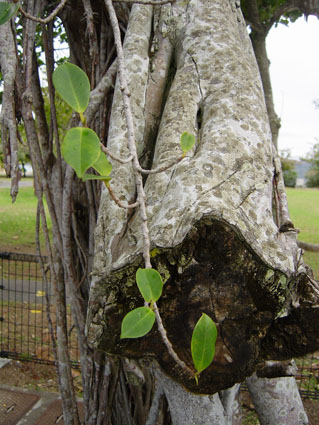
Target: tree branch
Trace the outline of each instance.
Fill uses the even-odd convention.
[[[132,4],[137,3],[135,4],[150,5],[162,5],[174,3],[177,0],[113,0],[114,3],[127,3]]]
[[[166,165],[161,166],[155,169],[147,170],[140,167],[139,166],[138,171],[142,174],[148,175],[149,174],[157,174],[165,171],[177,164],[183,159],[186,157],[183,155],[179,157],[174,161]]]
[[[145,200],[145,194],[143,186],[143,179],[138,169],[140,166],[137,153],[135,141],[135,133],[133,119],[129,97],[130,97],[125,71],[123,47],[122,48],[121,35],[117,17],[111,0],[105,0],[105,4],[108,11],[114,35],[114,39],[117,52],[118,59],[119,75],[120,89],[122,93],[125,114],[126,118],[128,133],[128,146],[132,157],[137,193],[137,200],[139,203],[140,208],[139,210],[142,221],[142,227],[144,243],[143,246],[143,256],[146,268],[151,268],[150,255],[150,243]]]
[[[273,16],[269,23],[269,25],[265,28],[267,33],[271,28],[275,22],[279,21],[282,15],[286,14],[295,10],[299,10],[299,11],[307,16],[312,15],[319,17],[319,7],[318,2],[309,1],[305,0],[288,0],[282,4],[276,8],[275,8]]]
[[[259,33],[263,33],[264,31],[263,26],[260,20],[258,5],[256,0],[246,0],[245,3],[245,17],[246,23],[250,25],[253,30]]]
[[[18,149],[17,136],[16,119],[14,106],[14,99],[16,72],[17,61],[14,41],[11,28],[10,23],[5,24],[0,26],[0,65],[3,76],[4,83],[2,109],[1,112],[0,121],[2,125],[1,136],[3,145],[4,163],[7,175],[11,175],[11,189],[10,193],[12,198],[12,202],[14,202],[18,193],[19,170],[18,167]]]
[[[57,163],[58,165],[58,179],[59,183],[56,190],[62,191],[62,159],[60,141],[58,127],[57,117],[57,113],[55,105],[55,92],[52,79],[52,75],[54,68],[54,57],[53,34],[53,23],[45,27],[43,25],[42,32],[43,43],[46,61],[46,69],[47,73],[48,89],[50,105],[50,109],[51,127],[53,130],[53,139],[55,142]],[[59,196],[62,197],[62,195],[60,192]]]
[[[106,185],[107,188],[111,197],[114,201],[120,208],[127,209],[132,209],[136,208],[140,205],[139,202],[135,202],[134,204],[123,204],[116,196],[110,185]]]
[[[164,392],[162,384],[158,381],[157,383],[155,392],[152,400],[152,404],[150,409],[149,412],[147,420],[146,425],[156,425],[158,422],[158,415],[160,408],[160,403],[164,396]]]
[[[319,246],[318,244],[314,244],[308,243],[301,241],[297,241],[298,247],[303,249],[307,251],[314,252],[319,252]]]
[[[158,329],[165,344],[171,356],[182,369],[187,372],[187,373],[190,377],[194,377],[194,371],[193,371],[179,358],[172,345],[168,338],[166,330],[164,327],[156,302],[154,302],[153,305],[153,309],[155,314],[158,327]]]
[[[21,8],[20,6],[19,10],[23,16],[31,20],[42,24],[46,24],[53,20],[60,11],[64,7],[68,0],[62,0],[61,2],[56,8],[48,17],[43,19],[41,18],[36,17],[23,10],[22,6]]]
[[[92,9],[90,0],[81,0],[84,8],[87,24],[87,30],[89,41],[89,52],[91,59],[92,66],[91,77],[91,84],[94,88],[95,84],[94,82],[95,78],[95,67],[98,61],[99,56],[98,47],[97,35],[94,23],[93,11]]]
[[[126,159],[122,159],[115,155],[106,147],[101,143],[101,148],[105,154],[109,156],[116,161],[122,164],[126,164],[130,163],[133,159],[133,158],[134,157],[130,156]]]
[[[103,102],[108,91],[113,87],[114,87],[114,83],[118,67],[116,59],[109,68],[95,89],[91,91],[90,96],[89,104],[86,110],[85,114],[88,124],[94,119],[94,116],[97,112],[99,107]]]

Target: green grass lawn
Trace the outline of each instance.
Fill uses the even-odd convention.
[[[287,189],[287,193],[290,216],[296,228],[300,230],[298,237],[298,239],[308,243],[319,244],[319,189]],[[319,253],[306,252],[304,258],[306,262],[313,270],[316,278],[319,279]]]
[[[27,253],[35,253],[36,251],[35,239],[36,219],[37,200],[35,196],[33,187],[20,187],[16,202],[12,205],[9,188],[0,188],[0,251],[13,251]]]

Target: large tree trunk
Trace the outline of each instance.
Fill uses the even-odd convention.
[[[119,341],[120,321],[128,310],[143,303],[135,284],[135,270],[142,262],[142,238],[138,211],[121,210],[103,191],[95,242],[93,237],[100,190],[96,183],[81,184],[62,160],[52,84],[53,58],[53,22],[42,26],[43,44],[46,56],[51,113],[50,122],[45,122],[45,114],[34,52],[35,23],[22,19],[26,51],[19,57],[17,74],[8,81],[11,86],[14,78],[26,129],[34,166],[39,203],[43,208],[42,193],[46,196],[53,227],[52,272],[59,271],[57,294],[61,323],[65,318],[65,283],[71,295],[73,318],[79,334],[84,389],[85,423],[91,425],[151,424],[159,407],[158,423],[168,425],[170,420],[161,391],[153,395],[153,377],[144,365],[140,366],[134,361],[107,357],[104,352],[131,358],[156,358],[166,375],[156,374],[158,381],[166,383],[164,389],[175,424],[186,422],[182,406],[176,404],[176,391],[185,400],[189,414],[198,423],[197,404],[205,408],[212,424],[238,424],[238,383],[253,373],[258,363],[268,357],[286,358],[293,351],[302,353],[319,345],[315,324],[317,299],[307,277],[295,239],[295,233],[287,213],[278,160],[272,145],[260,79],[240,9],[235,1],[178,0],[175,4],[157,7],[134,4],[126,30],[129,6],[120,4],[116,6],[125,38],[126,62],[138,150],[142,165],[153,167],[175,160],[180,154],[179,139],[184,130],[196,134],[196,148],[179,164],[158,175],[150,175],[145,181],[153,263],[165,280],[164,294],[159,305],[170,340],[181,358],[191,367],[189,344],[194,324],[203,311],[217,322],[219,332],[216,357],[209,369],[199,377],[199,386],[174,363],[155,330],[146,338],[135,341]],[[128,157],[127,132],[120,87],[116,84],[113,100],[112,78],[116,70],[115,54],[105,4],[102,0],[67,2],[59,14],[67,33],[71,60],[82,67],[90,77],[92,88],[87,120],[112,151],[123,158]],[[60,324],[58,358],[61,388],[65,395],[64,406],[65,423],[69,425],[78,423],[75,399],[70,376],[65,322]],[[132,166],[115,163],[111,186],[123,202],[135,202],[136,188]],[[24,1],[23,6],[29,13],[38,14],[42,7],[47,17],[55,2]],[[291,339],[301,332],[297,321],[301,316],[304,332],[301,345],[298,341],[289,346],[285,340],[287,320]],[[10,55],[16,55],[12,37],[10,47],[0,58],[3,74]],[[84,331],[87,299],[89,291],[88,332],[90,348]],[[94,271],[90,288],[89,281],[94,244],[95,248]],[[183,386],[195,393],[208,393],[203,398],[184,392]],[[289,323],[291,308],[300,306],[293,313],[294,320]],[[6,90],[6,99],[12,103],[11,90]],[[6,122],[9,133],[12,119]]]
[[[196,0],[187,3],[179,2],[172,6],[172,14],[159,28],[174,47],[174,60],[168,73],[172,82],[163,98],[163,111],[157,135],[153,140],[153,167],[174,160],[179,154],[179,137],[185,131],[196,133],[197,147],[185,160],[162,174],[148,175],[145,185],[153,264],[165,279],[164,294],[159,306],[169,337],[177,353],[187,364],[191,365],[189,346],[192,329],[202,311],[216,320],[219,332],[214,363],[200,376],[199,385],[177,366],[166,350],[157,331],[139,340],[120,340],[120,323],[125,313],[143,303],[134,284],[136,268],[142,264],[142,245],[141,222],[138,213],[129,214],[112,203],[107,192],[103,192],[96,235],[96,251],[89,309],[89,341],[92,346],[110,353],[139,358],[145,356],[154,356],[166,373],[193,392],[213,394],[231,386],[252,374],[257,364],[265,358],[290,357],[293,350],[286,345],[278,352],[281,342],[265,345],[265,336],[271,338],[273,330],[285,315],[288,322],[291,309],[301,304],[303,293],[300,288],[308,287],[316,304],[317,296],[309,282],[296,241],[296,233],[289,218],[279,164],[272,142],[259,74],[240,10],[235,3],[222,0],[212,3]],[[147,108],[149,53],[150,45],[145,42],[151,16],[151,6],[134,6],[126,39],[126,62],[139,149],[143,152],[143,135]],[[128,156],[125,126],[123,122],[120,94],[114,100],[108,146],[117,154]],[[133,174],[130,168],[114,164],[114,187],[120,192],[120,198],[131,202],[135,195]],[[311,350],[318,345],[318,339],[305,336],[302,346],[296,342],[295,353]],[[134,38],[144,29],[143,43],[134,44]],[[317,309],[310,305],[306,313],[315,317]],[[136,48],[134,57],[129,54],[132,45]]]

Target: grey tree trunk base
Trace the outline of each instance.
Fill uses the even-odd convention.
[[[305,411],[302,402],[296,382],[296,381],[293,377],[275,378],[269,379],[265,378],[261,379],[254,375],[247,379],[246,382],[258,416],[261,425],[307,425],[309,422]]]

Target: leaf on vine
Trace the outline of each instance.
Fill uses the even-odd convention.
[[[88,128],[78,127],[74,127],[68,131],[63,141],[61,149],[63,157],[68,164],[75,170],[78,177],[82,178],[85,171],[95,163],[99,157],[101,151],[100,146],[100,140],[94,131]]]
[[[9,21],[13,16],[15,16],[20,6],[20,1],[17,3],[11,3],[1,2],[0,5],[0,25],[2,25]]]
[[[57,91],[64,101],[70,105],[76,112],[83,113],[88,106],[90,93],[90,83],[88,78],[84,71],[79,67],[70,63],[64,63],[55,69],[53,76],[53,83]]]
[[[150,308],[146,307],[139,307],[126,314],[122,322],[121,331],[121,338],[138,338],[143,336],[147,334],[152,328],[155,321],[155,314]]]
[[[108,160],[105,154],[100,149],[100,154],[98,159],[97,159],[92,166],[101,176],[108,176],[111,174],[112,170],[112,166],[110,162]]]
[[[145,269],[139,268],[136,273],[136,281],[139,289],[142,295],[146,302],[157,301],[160,297],[162,293],[163,284],[161,276],[157,270],[153,269]]]
[[[204,312],[201,317],[198,321],[194,329],[191,342],[191,351],[193,360],[197,375],[205,369],[210,365],[214,357],[215,351],[215,345],[217,337],[217,329],[215,324],[211,318],[207,315]]]
[[[181,148],[184,154],[185,154],[192,149],[195,144],[196,140],[195,136],[194,135],[187,132],[185,132],[181,135],[180,142]]]

